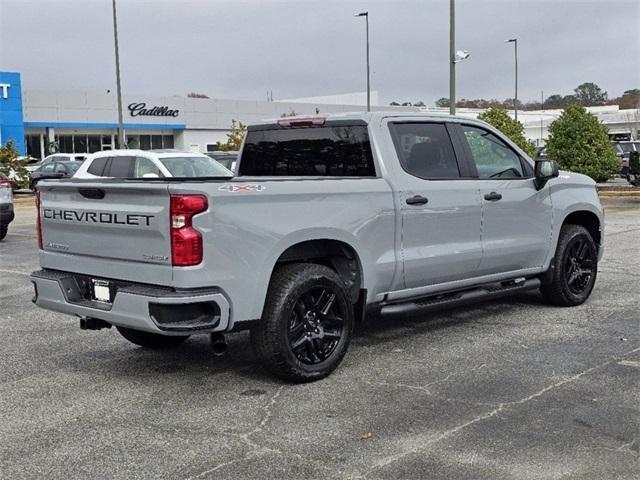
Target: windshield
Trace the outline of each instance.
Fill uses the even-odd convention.
[[[214,160],[208,157],[195,157],[172,157],[160,158],[161,163],[167,168],[173,177],[233,177],[233,173]]]
[[[619,145],[623,153],[628,153],[634,151],[635,151],[632,143],[620,143]]]

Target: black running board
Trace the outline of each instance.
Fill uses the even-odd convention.
[[[390,304],[383,304],[379,313],[386,316],[403,315],[414,313],[421,313],[436,310],[447,307],[455,307],[486,300],[496,299],[505,296],[536,289],[542,284],[539,278],[532,278],[528,279],[521,278],[513,280],[486,284],[475,288],[427,296]]]

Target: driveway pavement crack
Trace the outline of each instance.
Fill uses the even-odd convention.
[[[387,458],[375,463],[372,467],[367,470],[367,473],[384,467],[403,459],[409,455],[425,449],[436,443],[448,438],[465,429],[470,426],[493,417],[505,410],[511,407],[522,405],[543,395],[551,390],[572,382],[594,371],[607,366],[618,361],[622,358],[636,352],[640,351],[640,348],[636,348],[619,356],[617,356],[574,375],[554,383],[524,398],[515,401],[499,403],[496,408],[443,432],[416,445],[410,449]],[[428,391],[421,387],[412,387],[419,390]]]

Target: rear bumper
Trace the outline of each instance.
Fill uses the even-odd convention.
[[[163,287],[105,279],[113,285],[112,303],[105,303],[90,299],[91,278],[83,275],[53,270],[41,270],[32,273],[30,278],[35,288],[34,303],[43,308],[80,317],[98,318],[111,324],[149,332],[170,335],[218,331],[223,331],[228,328],[230,320],[230,304],[223,292],[216,288],[208,289],[179,290]]]
[[[14,209],[13,204],[9,203],[7,204],[0,204],[0,224],[8,224],[14,220]]]

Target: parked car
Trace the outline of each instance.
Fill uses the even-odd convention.
[[[14,219],[13,196],[12,189],[9,184],[0,182],[0,240],[4,239],[8,231],[8,226]]]
[[[640,141],[620,141],[618,142],[614,142],[614,148],[618,157],[620,161],[621,169],[621,175],[626,177],[629,172],[629,153],[636,151],[640,151]]]
[[[226,168],[233,172],[234,172],[239,153],[240,152],[234,151],[215,151],[211,152],[206,152],[206,155],[220,163]]]
[[[75,175],[76,178],[94,178],[105,177],[128,178],[199,177],[230,177],[234,174],[206,155],[196,153],[182,152],[174,150],[158,151],[134,150],[125,149],[105,151],[94,154],[80,167]]]
[[[10,190],[15,191],[19,189],[19,187],[15,180],[8,177],[2,173],[0,173],[0,185],[7,185],[12,189]]]
[[[30,173],[51,162],[76,162],[81,163],[85,161],[91,154],[78,154],[56,153],[58,154],[53,154],[46,157],[41,161],[33,163],[26,165],[26,168]]]
[[[38,182],[44,179],[54,179],[69,178],[73,176],[81,165],[80,162],[74,161],[52,161],[47,163],[31,173],[30,188],[34,191]]]
[[[183,343],[191,334],[210,333],[215,352],[224,350],[224,333],[250,329],[251,343],[262,365],[279,377],[298,382],[313,381],[328,375],[339,365],[347,350],[355,321],[363,319],[366,312],[384,316],[420,314],[439,308],[539,289],[547,303],[568,307],[585,303],[595,285],[598,263],[603,253],[603,212],[593,180],[582,174],[560,171],[553,160],[533,161],[501,132],[479,120],[420,112],[373,112],[343,115],[283,118],[249,126],[234,178],[132,178],[130,165],[127,179],[73,179],[41,183],[38,226],[41,269],[30,276],[35,288],[34,302],[41,307],[81,317],[80,326],[88,330],[115,327],[128,341],[147,348],[168,348]]]

